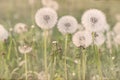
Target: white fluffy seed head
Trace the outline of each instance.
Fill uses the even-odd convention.
[[[94,34],[94,44],[98,45],[96,46],[102,46],[100,45],[104,44],[105,40],[105,37],[103,33],[97,32]]]
[[[114,34],[120,34],[120,22],[116,23],[117,24],[113,27],[113,31],[116,33]]]
[[[22,23],[17,23],[14,27],[14,32],[20,34],[21,34],[28,31],[28,26],[26,24]]]
[[[50,74],[49,73],[47,74],[43,71],[41,71],[38,75],[38,80],[49,80],[50,78]]]
[[[3,42],[8,39],[9,35],[8,31],[4,28],[4,26],[0,24],[0,41],[4,41]]]
[[[75,32],[78,28],[78,23],[76,19],[74,17],[70,16],[64,16],[61,18],[60,19],[58,22],[58,23],[57,27],[59,31],[63,34],[71,34]]]
[[[18,46],[18,49],[21,54],[31,53],[30,52],[32,51],[32,47],[31,47],[27,45],[21,45],[23,46]]]
[[[85,48],[91,45],[92,43],[92,36],[90,32],[86,31],[80,31],[76,33],[73,35],[73,36],[72,40],[74,45],[78,47],[84,47]]]
[[[104,14],[104,13],[99,10],[95,9],[89,9],[91,10],[87,10],[86,13],[85,11],[81,19],[83,26],[87,29],[91,30],[92,32],[101,31],[102,31],[106,28],[104,28],[106,24],[106,18]]]
[[[58,10],[59,9],[59,5],[56,1],[50,0],[41,0],[43,6],[45,7],[49,7],[55,10]]]
[[[57,21],[57,15],[56,11],[52,10],[54,9],[48,8],[42,8],[38,10],[35,15],[35,21],[36,23],[40,28],[45,30],[50,29],[54,27]]]

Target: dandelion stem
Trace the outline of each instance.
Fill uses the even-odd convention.
[[[81,80],[81,75],[80,71],[81,67],[81,61],[82,60],[78,59],[78,80]]]
[[[11,39],[8,51],[7,59],[8,59],[9,61],[11,52],[12,44],[12,37]]]
[[[25,52],[24,56],[25,60],[25,70],[26,80],[28,80],[27,77],[28,77],[27,74],[27,54]]]
[[[67,75],[67,60],[66,62],[67,51],[68,39],[68,35],[66,33],[65,38],[65,49],[64,54],[65,56],[64,63],[65,75],[65,80],[68,80]]]
[[[86,55],[84,50],[82,48],[82,71],[83,69],[82,74],[82,80],[85,80],[86,66]]]
[[[45,30],[44,33],[44,61],[45,71],[46,75],[48,75],[48,74],[47,61],[47,30]],[[48,76],[47,76],[47,80],[48,80]]]
[[[102,76],[101,65],[100,57],[98,49],[96,45],[94,45],[95,47],[95,53],[96,59],[96,63],[98,70],[98,72],[100,76],[100,80],[103,80]]]

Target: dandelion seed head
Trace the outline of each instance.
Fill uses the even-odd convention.
[[[91,45],[92,41],[92,36],[90,32],[84,31],[80,31],[76,33],[73,35],[73,36],[72,40],[74,45],[78,47],[84,47],[85,48]]]
[[[8,31],[4,28],[4,26],[0,24],[0,41],[4,41],[3,42],[8,39],[9,35]]]
[[[47,30],[45,29],[50,29],[54,27],[57,21],[57,14],[53,9],[49,8],[42,8],[38,10],[35,15],[35,21],[38,26],[42,29]]]
[[[113,31],[116,33],[114,34],[120,34],[120,22],[116,23],[117,24],[113,27]]]
[[[35,0],[28,0],[28,1],[31,6],[35,4]]]
[[[22,23],[17,23],[14,28],[14,32],[20,34],[21,34],[28,31],[28,28],[26,24]]]
[[[105,38],[104,34],[100,32],[96,32],[94,38],[94,43],[98,46],[100,46],[105,42]]]
[[[102,31],[106,28],[103,28],[106,26],[104,26],[106,23],[106,18],[104,14],[104,13],[99,10],[95,9],[89,9],[91,10],[87,10],[86,13],[85,11],[81,19],[83,26],[87,29],[89,29],[93,31],[93,32],[98,31]]]
[[[52,0],[41,0],[41,2],[43,6],[47,6]]]
[[[47,74],[43,71],[41,71],[38,75],[38,80],[48,80],[50,79],[50,75],[49,74],[45,75]],[[49,79],[47,79],[47,78],[48,78]]]
[[[31,47],[27,45],[21,45],[23,46],[18,46],[18,48],[19,52],[23,54],[30,53],[32,51],[32,47]]]
[[[46,6],[49,7],[57,11],[59,8],[59,6],[57,2],[55,1],[50,1],[48,5]]]
[[[78,23],[76,19],[74,17],[70,16],[64,16],[61,18],[60,19],[58,23],[58,26],[57,27],[60,32],[64,34],[71,34],[75,32],[78,28]]]

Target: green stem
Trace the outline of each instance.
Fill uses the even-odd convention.
[[[65,71],[64,69],[65,73],[65,80],[68,80],[67,73],[67,62],[66,61],[67,51],[68,39],[68,35],[66,33],[65,38],[65,49],[64,53],[65,57],[64,62],[64,67]]]
[[[81,75],[80,71],[81,67],[81,60],[79,58],[78,63],[78,80],[81,80]]]
[[[24,56],[25,60],[25,70],[26,80],[28,80],[27,77],[28,77],[27,74],[27,54],[25,52]]]
[[[47,61],[47,30],[45,30],[44,33],[44,61],[45,71],[46,75],[48,75],[48,74]],[[47,80],[48,80],[48,76],[47,76]]]
[[[11,52],[12,48],[11,50],[12,46],[12,37],[11,39],[8,51],[7,59],[8,59],[9,61]]]
[[[86,68],[86,55],[83,49],[82,51],[82,71],[83,69],[82,74],[82,80],[85,80]]]
[[[96,45],[94,45],[95,47],[95,51],[96,63],[99,75],[100,75],[100,80],[103,80],[102,76],[101,65],[100,57],[98,49]]]

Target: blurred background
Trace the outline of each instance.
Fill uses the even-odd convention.
[[[75,16],[78,20],[79,24],[81,22],[80,20],[82,15],[85,10],[92,8],[96,8],[101,10],[106,14],[108,22],[111,26],[111,27],[115,25],[116,21],[115,15],[120,13],[120,0],[54,0],[57,1],[59,5],[59,9],[57,10],[59,17],[65,15],[70,15]],[[5,26],[13,27],[16,23],[21,22],[25,23],[29,25],[35,24],[34,23],[34,17],[35,13],[39,8],[43,7],[43,3],[42,5],[41,0],[0,0],[0,24],[7,25]]]

